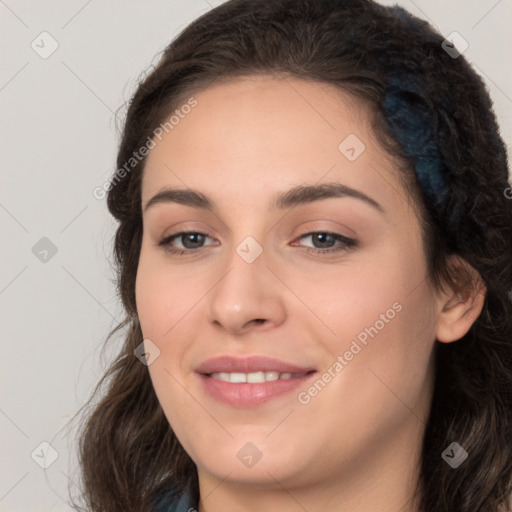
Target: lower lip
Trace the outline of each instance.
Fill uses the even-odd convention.
[[[261,383],[233,383],[213,378],[203,374],[199,374],[207,393],[215,399],[222,403],[232,406],[239,407],[247,407],[256,406],[289,393],[306,382],[314,376],[317,372],[312,372],[301,377],[297,377],[284,380],[268,381]]]

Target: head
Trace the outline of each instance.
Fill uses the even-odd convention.
[[[81,455],[87,493],[99,511],[120,504],[139,510],[146,509],[164,488],[186,486],[197,493],[198,475],[252,485],[272,485],[273,478],[288,489],[330,480],[345,481],[371,458],[384,460],[386,451],[412,446],[411,465],[416,465],[417,494],[425,511],[494,510],[510,494],[512,405],[512,203],[504,192],[509,187],[506,153],[484,84],[461,56],[455,60],[442,49],[443,36],[399,7],[387,8],[369,1],[231,0],[197,19],[169,45],[155,69],[143,80],[130,103],[108,199],[109,210],[119,222],[115,243],[120,295],[126,310],[126,340],[121,355],[107,374],[111,386],[85,427]],[[233,407],[208,396],[212,369],[204,366],[209,358],[227,354],[237,357],[260,355],[282,360],[307,373],[293,391],[276,399]],[[454,440],[469,452],[468,460],[455,471],[439,456]],[[143,342],[152,362],[144,365],[136,355]],[[262,460],[250,467],[240,462],[246,453]],[[110,429],[113,437],[101,439],[100,431]],[[178,236],[187,230],[200,236]]]

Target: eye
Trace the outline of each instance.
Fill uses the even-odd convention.
[[[159,246],[163,246],[165,251],[175,254],[184,255],[182,254],[193,253],[200,249],[206,238],[210,238],[206,233],[195,231],[183,231],[178,233],[170,235],[159,242]],[[176,240],[180,240],[184,249],[173,247],[171,244]]]
[[[317,232],[312,232],[302,235],[299,240],[311,237],[314,247],[305,247],[305,252],[319,254],[331,253],[345,251],[357,246],[357,241],[353,239],[337,233],[319,231]],[[195,253],[201,249],[206,239],[210,237],[205,233],[197,231],[183,231],[166,237],[160,241],[158,245],[163,247],[165,251],[173,254],[182,255]],[[181,241],[182,248],[173,246],[176,240]],[[297,245],[295,241],[292,245]]]
[[[314,247],[306,247],[306,252],[310,253],[321,254],[345,251],[357,246],[357,241],[353,239],[337,233],[319,231],[317,232],[311,232],[301,236],[299,240],[311,237]],[[340,242],[337,246],[333,244]]]

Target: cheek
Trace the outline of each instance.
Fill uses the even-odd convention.
[[[172,311],[172,303],[171,294],[162,292],[166,289],[166,281],[165,274],[161,272],[158,266],[152,265],[150,260],[141,254],[137,273],[136,284],[136,298],[137,310],[144,338],[156,339],[160,337],[166,324],[167,315],[164,313],[167,311]]]
[[[199,289],[197,280],[193,275],[186,277],[181,273],[179,267],[172,267],[165,264],[165,257],[155,252],[150,253],[142,249],[140,257],[135,286],[137,310],[144,337],[161,341],[170,336],[178,322],[185,320],[188,313],[201,296],[201,289]]]
[[[388,412],[396,411],[388,417],[390,422],[395,421],[392,417],[396,412],[398,418],[406,418],[413,411],[417,411],[418,417],[424,417],[422,411],[432,383],[432,357],[435,340],[433,327],[434,321],[434,311],[428,284],[424,281],[411,292],[410,288],[401,291],[392,291],[373,298],[365,315],[354,313],[351,338],[344,339],[344,346],[352,359],[347,365],[344,385],[339,388],[341,394],[345,395],[351,408],[369,421],[378,421],[379,417],[385,418]],[[370,405],[372,410],[365,408],[362,404]],[[353,350],[357,355],[350,355]]]
[[[386,432],[390,433],[415,416],[426,421],[426,409],[432,384],[432,352],[434,344],[431,329],[431,313],[428,307],[428,289],[421,287],[404,300],[393,302],[397,294],[383,294],[366,301],[362,312],[355,307],[348,311],[335,327],[337,335],[329,337],[328,350],[331,355],[322,369],[325,373],[320,377],[326,385],[319,383],[318,390],[302,390],[316,395],[307,406],[309,417],[323,417],[328,410],[330,419],[322,427],[328,430],[352,432],[352,440],[355,445],[366,443],[365,436],[370,434],[378,439]],[[361,428],[354,432],[354,422]],[[333,379],[328,373],[335,373]]]
[[[188,322],[192,316],[193,306],[197,301],[197,294],[191,282],[189,286],[182,283],[176,269],[167,269],[160,256],[153,252],[146,251],[142,247],[135,285],[137,310],[144,339],[149,339],[160,349],[160,354],[148,368],[155,392],[169,421],[177,422],[176,418],[170,417],[171,411],[181,410],[177,423],[184,423],[189,426],[194,425],[192,412],[197,415],[197,411],[190,411],[190,397],[180,384],[181,378],[180,366],[187,343],[178,343],[177,339],[185,339]]]
[[[312,307],[331,332],[324,331],[322,342],[331,356],[345,355],[350,372],[341,372],[354,376],[343,384],[351,389],[350,393],[360,394],[365,386],[369,386],[368,400],[375,391],[370,381],[378,387],[384,386],[370,370],[374,370],[393,389],[401,389],[414,381],[421,384],[427,378],[426,371],[434,341],[435,311],[429,284],[425,278],[426,268],[420,245],[407,251],[397,243],[381,251],[372,261],[350,269],[337,279],[325,280],[321,287],[317,286],[315,295],[311,295]]]
[[[421,254],[414,255],[409,251],[401,251],[399,245],[390,245],[370,255],[358,257],[354,262],[340,268],[339,272],[323,270],[317,274],[305,277],[295,281],[297,293],[306,298],[309,306],[330,329],[332,336],[328,336],[335,344],[336,339],[350,339],[377,323],[377,327],[382,327],[381,315],[386,315],[384,321],[390,319],[392,324],[398,315],[396,309],[401,309],[413,297],[415,288],[423,282],[425,272]],[[389,322],[385,322],[386,328]]]

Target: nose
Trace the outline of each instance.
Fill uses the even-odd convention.
[[[280,325],[284,322],[286,315],[284,300],[285,289],[282,283],[266,265],[265,251],[263,251],[257,259],[250,263],[246,262],[234,250],[232,255],[227,261],[220,279],[208,295],[208,321],[220,329],[234,335],[241,335],[256,328],[266,330]]]

